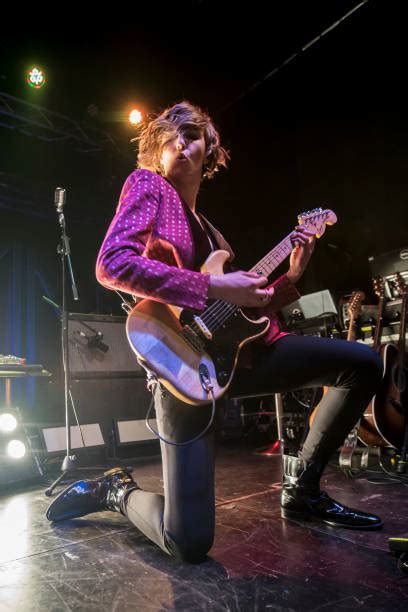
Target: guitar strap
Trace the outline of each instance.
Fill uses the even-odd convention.
[[[217,243],[217,247],[222,250],[226,250],[230,255],[229,262],[232,262],[235,258],[234,252],[229,244],[225,239],[221,233],[214,227],[202,213],[200,213],[200,217],[205,223],[214,237]]]

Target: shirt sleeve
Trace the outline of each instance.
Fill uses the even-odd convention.
[[[284,274],[267,287],[269,289],[274,287],[274,293],[266,308],[270,311],[276,312],[285,306],[300,298],[300,294],[293,283],[288,278],[286,274]]]
[[[286,274],[284,274],[264,289],[274,288],[274,293],[270,301],[264,306],[255,308],[256,316],[266,316],[271,319],[276,317],[275,313],[285,306],[298,299],[299,299],[300,295],[295,286],[287,277]]]
[[[200,310],[204,308],[208,292],[210,279],[209,275],[167,264],[157,259],[150,259],[144,255],[159,211],[160,193],[159,177],[147,170],[137,170],[130,175],[123,186],[118,207],[99,252],[96,264],[96,278],[103,286],[185,308]]]
[[[284,334],[281,330],[278,318],[275,313],[285,306],[298,299],[299,299],[300,295],[295,286],[287,277],[285,273],[266,288],[274,288],[274,293],[270,301],[266,306],[256,309],[256,314],[259,316],[267,316],[270,321],[270,326],[266,334],[260,340],[261,344],[267,345],[271,344]]]

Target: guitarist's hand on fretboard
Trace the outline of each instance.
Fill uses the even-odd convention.
[[[286,277],[294,284],[297,283],[303,274],[308,264],[314,249],[316,240],[316,235],[305,227],[299,225],[291,235],[291,241],[294,247],[290,257],[290,267]]]

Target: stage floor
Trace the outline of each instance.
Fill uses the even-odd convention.
[[[212,610],[216,611],[307,610],[408,610],[408,575],[398,572],[395,560],[388,551],[388,536],[408,536],[407,487],[397,483],[372,484],[364,478],[351,481],[332,467],[323,476],[323,487],[336,498],[356,507],[380,514],[386,524],[378,533],[335,529],[310,523],[299,524],[282,520],[279,513],[280,458],[257,456],[250,449],[236,446],[218,448],[216,480],[217,522],[215,543],[206,561],[198,565],[189,565],[169,558],[142,535],[120,514],[106,512],[54,525],[45,520],[44,512],[49,502],[40,486],[0,497],[0,611],[99,611]],[[157,492],[161,490],[161,466],[157,459],[135,467],[135,476],[142,487]]]

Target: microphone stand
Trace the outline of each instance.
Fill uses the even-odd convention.
[[[57,187],[55,191],[55,203],[58,215],[58,219],[61,230],[61,241],[57,248],[57,252],[61,257],[62,283],[62,306],[61,315],[62,331],[61,336],[62,354],[62,358],[64,374],[64,392],[65,414],[66,438],[66,454],[61,467],[62,473],[52,485],[45,490],[45,496],[51,496],[54,489],[65,476],[69,472],[77,469],[77,460],[76,455],[71,454],[71,440],[69,418],[69,396],[70,386],[68,336],[68,321],[66,291],[66,263],[67,261],[72,289],[73,297],[76,302],[79,298],[72,267],[70,255],[69,238],[66,233],[66,226],[63,208],[65,201],[66,190],[62,188]]]

